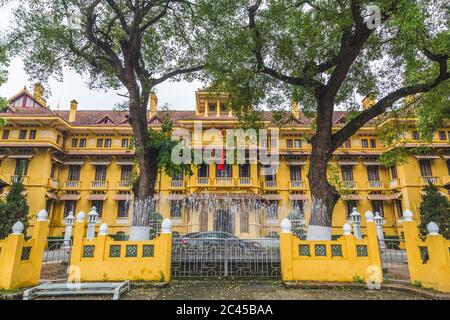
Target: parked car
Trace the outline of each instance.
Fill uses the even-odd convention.
[[[261,248],[261,244],[256,241],[244,239],[241,239],[232,234],[227,232],[217,231],[212,231],[210,232],[195,232],[186,234],[180,238],[181,243],[185,245],[198,246],[236,247],[240,248],[253,249],[257,249]]]

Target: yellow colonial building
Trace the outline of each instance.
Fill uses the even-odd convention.
[[[37,84],[32,93],[24,89],[9,100],[10,106],[0,116],[8,121],[6,126],[0,129],[0,174],[4,197],[11,183],[19,179],[23,180],[31,214],[46,208],[50,216],[50,235],[59,237],[64,231],[64,217],[71,212],[88,211],[95,206],[100,216],[99,220],[108,224],[110,234],[128,234],[131,222],[130,205],[132,197],[129,179],[135,164],[132,146],[132,130],[128,123],[127,111],[103,110],[82,110],[74,99],[70,104],[70,111],[51,110],[43,99],[43,87]],[[185,175],[171,177],[161,174],[156,187],[157,211],[164,217],[170,217],[174,223],[174,230],[180,234],[199,231],[226,231],[243,238],[276,236],[281,220],[289,215],[307,225],[309,214],[310,197],[307,173],[311,148],[305,138],[311,131],[310,120],[294,107],[291,121],[279,129],[279,139],[270,141],[262,147],[279,149],[280,161],[278,169],[273,175],[261,175],[264,166],[259,162],[229,165],[218,171],[216,163],[193,166],[193,176]],[[450,126],[440,129],[434,137],[432,152],[426,155],[411,155],[407,164],[395,167],[384,167],[377,159],[386,150],[376,136],[377,128],[385,123],[374,121],[364,127],[338,150],[330,166],[336,168],[343,184],[353,192],[338,202],[333,217],[333,234],[340,234],[354,206],[362,213],[370,210],[380,213],[386,220],[384,227],[386,235],[393,236],[402,233],[402,212],[407,209],[418,212],[423,187],[429,182],[435,183],[446,196],[450,185]],[[175,132],[184,129],[193,133],[196,126],[201,125],[203,131],[213,128],[220,130],[240,128],[235,115],[226,108],[226,94],[212,94],[201,90],[196,93],[196,104],[191,111],[170,111]],[[157,97],[152,95],[148,114],[150,127],[158,129],[161,124],[157,107]],[[417,147],[419,138],[413,120],[405,120],[411,127],[405,137],[407,147]],[[264,112],[264,126],[270,130],[277,129],[270,112]],[[345,124],[346,112],[336,112],[334,118],[336,129]],[[209,139],[204,137],[193,147],[204,148]],[[35,217],[30,218],[33,227]]]

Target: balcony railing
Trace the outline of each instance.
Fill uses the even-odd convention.
[[[430,183],[434,185],[438,185],[439,183],[439,177],[435,177],[430,176],[426,177],[421,177],[421,185],[425,186],[426,185],[430,184]]]
[[[12,177],[11,175],[11,183],[23,182],[21,183],[23,184],[27,184],[28,182],[28,176],[17,175],[13,175]]]
[[[68,188],[78,188],[80,184],[80,181],[70,180],[72,181],[66,181],[65,183],[65,187]]]
[[[200,185],[209,185],[209,177],[198,177],[197,180],[197,184]]]
[[[251,185],[251,181],[252,182],[250,177],[240,177],[239,179],[238,177],[239,185]]]
[[[343,180],[344,187],[347,188],[351,189],[355,189],[357,188],[357,184],[356,181],[348,180],[344,181]]]
[[[264,183],[264,187],[267,188],[277,188],[278,184],[277,181],[265,181]]]
[[[215,179],[215,185],[218,186],[232,186],[234,185],[232,177],[219,177]]]
[[[107,182],[103,180],[94,180],[96,181],[91,181],[91,187],[95,189],[103,189],[107,187]]]
[[[304,185],[304,181],[290,181],[289,184],[291,188],[304,188],[305,184]]]
[[[369,188],[372,189],[382,189],[383,187],[383,183],[380,181],[368,181],[367,183]]]
[[[171,183],[171,187],[174,188],[183,188],[184,186],[184,181],[182,180],[172,180]]]
[[[389,184],[390,188],[396,188],[400,186],[400,180],[398,179],[394,179],[390,180]]]
[[[118,187],[121,188],[129,188],[130,186],[130,182],[127,180],[120,180],[122,181],[118,181]]]
[[[48,181],[48,187],[55,189],[57,189],[59,187],[59,183],[58,180],[57,180],[53,178],[49,178]]]

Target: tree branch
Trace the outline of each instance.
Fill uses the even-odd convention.
[[[352,136],[364,125],[369,121],[385,112],[389,108],[397,101],[402,98],[415,94],[428,92],[442,83],[450,79],[450,73],[446,69],[444,72],[440,72],[438,77],[431,82],[414,85],[401,88],[392,92],[380,100],[373,106],[371,108],[367,109],[362,112],[343,127],[343,128],[333,135],[333,147],[336,149]]]

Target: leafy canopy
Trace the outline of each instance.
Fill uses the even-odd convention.
[[[446,0],[427,1],[423,0],[373,1],[358,0],[346,1],[322,0],[310,1],[221,0],[213,1],[199,1],[203,14],[213,21],[221,21],[219,25],[209,29],[211,39],[214,43],[208,53],[208,65],[212,81],[219,83],[231,93],[234,107],[246,109],[250,105],[257,107],[263,105],[273,109],[290,107],[291,99],[298,102],[306,116],[313,118],[324,110],[318,108],[318,101],[329,93],[335,109],[351,111],[346,123],[364,114],[359,101],[364,96],[373,95],[384,102],[371,114],[366,114],[352,123],[353,127],[359,127],[384,112],[388,112],[390,118],[403,108],[403,97],[423,91],[429,91],[413,109],[413,114],[419,118],[419,126],[426,137],[438,127],[443,118],[448,115],[450,96],[447,65],[450,54],[449,8]],[[360,36],[361,42],[354,61],[346,67],[345,59],[356,53],[350,50],[345,51],[345,44]],[[378,6],[380,14],[380,25],[372,30],[365,27],[366,22],[371,22],[372,5]],[[336,146],[343,142],[353,129],[336,136]],[[439,78],[440,86],[434,82]],[[320,87],[328,90],[317,91]],[[313,130],[317,128],[313,120]],[[392,135],[386,139],[393,139]]]
[[[436,187],[432,185],[427,185],[424,189],[425,194],[422,199],[419,209],[420,215],[420,220],[419,229],[422,236],[426,236],[428,234],[427,227],[428,223],[434,222],[438,225],[440,230],[439,233],[443,235],[446,239],[450,239],[450,202],[447,197],[440,193]]]

